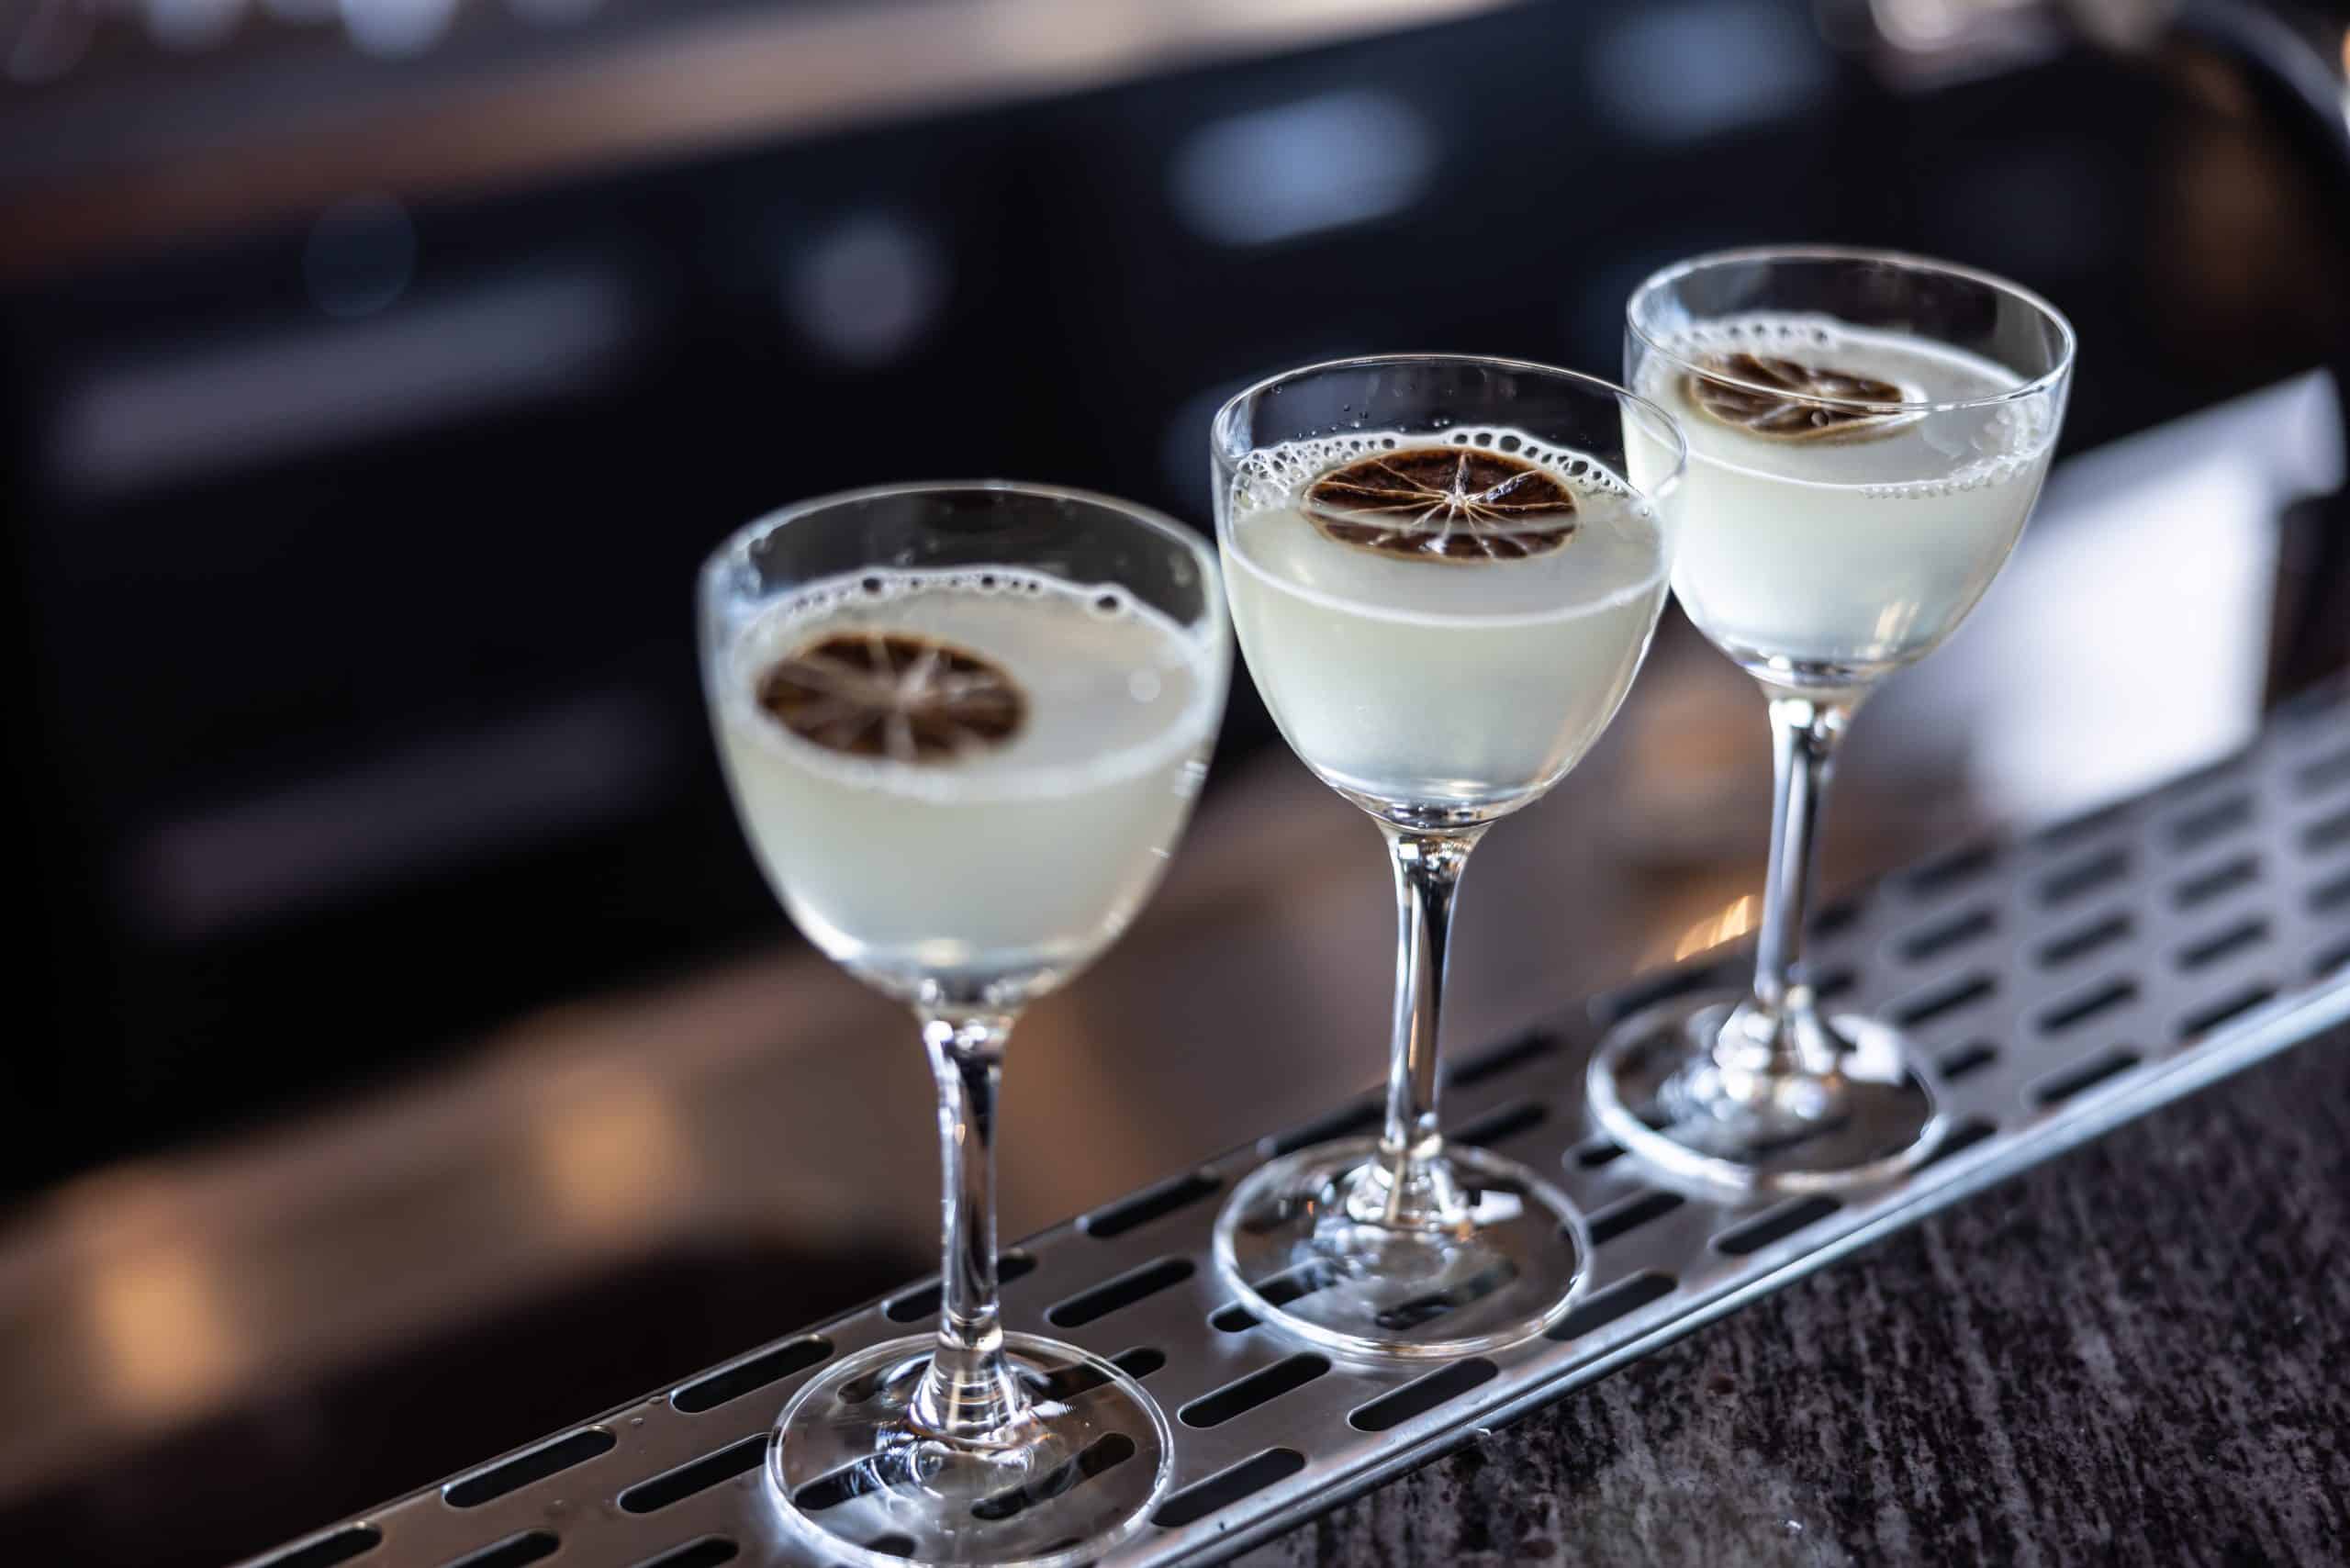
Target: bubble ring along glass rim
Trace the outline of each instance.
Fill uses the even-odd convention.
[[[2078,338],[2070,319],[2048,299],[2032,290],[1991,272],[1898,251],[1865,247],[1752,245],[1710,252],[1681,260],[1647,276],[1631,295],[1625,312],[1627,330],[1655,355],[1682,371],[1743,391],[1774,396],[1779,390],[1697,362],[1643,325],[1644,307],[1653,296],[1695,273],[1727,264],[1810,262],[1878,264],[1963,281],[2015,298],[2037,311],[2057,330],[2060,350],[2049,369],[2013,388],[1975,398],[1883,401],[1805,394],[1803,402],[1860,413],[1935,413],[2015,404],[2047,396],[2065,384],[2073,368]]]
[[[1404,369],[1417,364],[1505,371],[1568,380],[1637,408],[1670,442],[1674,461],[1661,482],[1647,487],[1630,487],[1635,494],[1655,501],[1674,488],[1686,467],[1689,449],[1677,420],[1658,403],[1607,379],[1538,362],[1470,353],[1419,352],[1397,352],[1349,356],[1293,367],[1265,376],[1232,396],[1220,407],[1211,422],[1210,439],[1219,455],[1237,465],[1259,448],[1257,442],[1237,439],[1234,428],[1239,411],[1263,395],[1276,395],[1282,385],[1347,370]]]
[[[711,587],[722,574],[746,570],[754,545],[771,533],[803,518],[845,506],[901,498],[979,493],[1052,502],[1074,502],[1118,513],[1183,547],[1214,592],[1206,595],[1203,613],[1188,625],[1167,616],[1169,630],[1195,644],[1211,676],[1192,694],[1193,709],[1215,705],[1229,662],[1229,610],[1220,588],[1222,571],[1213,542],[1160,511],[1104,492],[1036,482],[985,478],[897,482],[832,492],[777,507],[733,531],[714,550],[702,567],[702,585]],[[805,741],[771,722],[749,729],[762,745],[787,750],[795,760],[828,776],[918,799],[990,800],[1005,797],[1058,796],[1083,790],[1157,764],[1164,746],[1141,745],[1091,763],[998,770],[979,784],[957,778],[952,769],[888,758],[843,756]],[[999,571],[1017,576],[1047,576],[1030,566],[974,565],[967,567],[895,568],[946,577]],[[839,574],[845,581],[888,574],[880,567]],[[731,681],[722,701],[743,700]],[[1180,735],[1192,733],[1189,723],[1171,728]]]

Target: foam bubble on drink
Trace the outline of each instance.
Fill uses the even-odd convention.
[[[989,566],[955,570],[883,570],[821,582],[757,612],[729,635],[712,689],[722,761],[755,854],[795,922],[828,955],[887,992],[920,1002],[944,996],[1012,1006],[1057,985],[1112,940],[1148,894],[1195,796],[1222,704],[1225,653],[1220,634],[1186,628],[1120,587],[1074,584],[1020,568]],[[780,664],[867,633],[944,647],[985,662],[1025,700],[1017,727],[965,754],[911,760],[847,754],[793,733],[759,701],[760,682]]]
[[[724,694],[725,714],[761,745],[786,753],[794,765],[859,788],[929,801],[1070,794],[1163,766],[1212,728],[1221,695],[1212,671],[1216,656],[1203,638],[1113,585],[1080,585],[1013,566],[873,572],[816,583],[763,610],[733,641]],[[916,763],[843,754],[793,734],[760,710],[755,692],[764,673],[799,650],[829,636],[868,632],[929,635],[1003,666],[1034,701],[1032,718],[1020,735],[1001,748],[950,760]],[[1125,695],[1121,703],[1102,699],[1112,689]]]
[[[1483,425],[1456,428],[1437,436],[1386,431],[1326,435],[1282,442],[1252,451],[1237,464],[1235,501],[1250,509],[1286,505],[1316,478],[1358,459],[1403,449],[1449,446],[1483,448],[1533,463],[1565,479],[1575,487],[1637,499],[1636,494],[1623,479],[1585,454],[1541,441],[1518,430]]]
[[[1346,431],[1263,447],[1236,465],[1233,485],[1217,498],[1234,622],[1260,693],[1292,749],[1327,782],[1375,809],[1435,809],[1497,815],[1538,796],[1576,762],[1611,719],[1639,663],[1663,599],[1669,550],[1656,511],[1633,486],[1595,457],[1505,427],[1472,424],[1433,435],[1391,431]],[[1486,449],[1537,465],[1564,481],[1576,502],[1565,543],[1516,555],[1460,561],[1348,543],[1320,529],[1303,509],[1304,488],[1333,469],[1385,452],[1452,446]],[[1528,531],[1557,531],[1559,516],[1532,519]]]
[[[2052,398],[1998,363],[1908,332],[1855,326],[1818,314],[1759,313],[1681,326],[1650,337],[1664,350],[1643,360],[1639,390],[1676,413],[1688,444],[1686,469],[1678,495],[1674,590],[1692,621],[1736,660],[1768,681],[1828,689],[1855,688],[1924,655],[1949,635],[1979,599],[2012,550],[2046,471],[2058,411]],[[1719,402],[1692,395],[1699,375],[1717,356],[1741,353],[1885,383],[1902,396],[1849,430],[1790,439],[1722,416]],[[1628,435],[1633,478],[1667,457]]]
[[[2045,398],[1986,403],[2022,389],[2023,380],[1994,361],[1895,330],[1863,329],[1815,313],[1759,312],[1682,325],[1655,338],[1664,353],[1646,361],[1640,392],[1679,414],[1693,447],[1717,431],[1743,441],[1752,462],[1785,477],[1857,484],[1874,500],[1927,499],[2005,483],[2045,463],[2054,409]],[[1903,388],[1903,404],[1919,404],[1915,418],[1897,421],[1892,435],[1868,434],[1799,449],[1733,430],[1692,407],[1679,384],[1687,373],[1681,364],[1740,353],[1879,375]],[[1933,452],[1922,461],[1915,453],[1872,453],[1907,428],[1926,434]],[[1967,404],[1968,419],[1953,420],[1950,412]]]

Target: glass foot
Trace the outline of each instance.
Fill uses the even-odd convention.
[[[782,1513],[829,1561],[900,1568],[906,1562],[1057,1568],[1091,1560],[1141,1528],[1172,1480],[1172,1444],[1164,1417],[1134,1380],[1112,1364],[1075,1347],[1033,1336],[1007,1334],[1004,1349],[1033,1405],[1005,1442],[976,1447],[929,1436],[910,1426],[910,1406],[935,1342],[928,1337],[897,1339],[848,1358],[800,1390],[786,1406],[769,1440],[767,1473]]]
[[[1391,1177],[1376,1138],[1357,1138],[1312,1147],[1261,1166],[1240,1185],[1217,1219],[1214,1246],[1222,1271],[1248,1310],[1277,1327],[1320,1345],[1350,1354],[1438,1358],[1491,1350],[1533,1337],[1565,1316],[1585,1274],[1589,1249],[1583,1221],[1562,1195],[1522,1164],[1475,1149],[1449,1147],[1426,1167],[1430,1211],[1416,1219],[1391,1220]]]
[[[1714,1047],[1742,998],[1716,995],[1668,1002],[1623,1022],[1603,1041],[1588,1070],[1587,1098],[1595,1120],[1628,1152],[1666,1175],[1755,1193],[1814,1193],[1858,1185],[1898,1173],[1928,1157],[1946,1129],[1937,1084],[1892,1027],[1859,1015],[1836,1015],[1825,1025],[1841,1047],[1832,1073],[1728,1073],[1715,1062]]]

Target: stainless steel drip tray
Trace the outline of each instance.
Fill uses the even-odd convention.
[[[1284,1338],[1236,1307],[1214,1276],[1209,1233],[1221,1194],[1264,1159],[1375,1121],[1376,1106],[1357,1102],[1026,1240],[1006,1257],[1007,1326],[1062,1337],[1120,1361],[1169,1412],[1177,1442],[1177,1485],[1144,1534],[1103,1560],[1115,1564],[1192,1562],[1226,1554],[1552,1399],[1897,1226],[2350,1016],[2350,711],[2332,689],[2287,710],[2250,751],[2131,802],[2021,841],[1975,846],[1889,877],[1822,917],[1812,970],[1837,1004],[1881,1013],[1907,1028],[1942,1070],[1954,1132],[1922,1170],[1849,1194],[1746,1204],[1657,1185],[1584,1121],[1581,1069],[1606,1025],[1663,996],[1742,978],[1743,960],[1716,958],[1656,976],[1456,1063],[1445,1108],[1454,1134],[1551,1171],[1589,1218],[1596,1256],[1586,1297],[1549,1336],[1503,1352],[1433,1367],[1340,1363]],[[580,1568],[705,1568],[722,1562],[822,1563],[779,1527],[761,1466],[769,1422],[812,1368],[925,1323],[936,1305],[934,1282],[886,1298],[252,1562],[272,1568],[506,1568],[552,1558]]]

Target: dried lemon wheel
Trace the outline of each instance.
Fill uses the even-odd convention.
[[[1465,446],[1429,446],[1382,453],[1347,464],[1315,478],[1304,493],[1304,512],[1324,534],[1342,543],[1411,558],[1467,562],[1517,560],[1565,545],[1577,528],[1575,493],[1561,476],[1530,461],[1488,449]]]
[[[834,752],[914,764],[957,760],[1000,746],[1016,735],[1026,718],[1028,697],[1002,667],[979,655],[918,634],[872,631],[829,635],[772,665],[758,681],[759,706],[792,734]]]
[[[1740,353],[1707,357],[1702,369],[1686,376],[1686,393],[1693,405],[1718,421],[1761,436],[1785,441],[1838,441],[1878,435],[1912,421],[1918,415],[1897,409],[1868,410],[1818,400],[1825,398],[1848,402],[1896,404],[1916,399],[1916,390],[1852,372],[1808,364],[1790,358]]]

